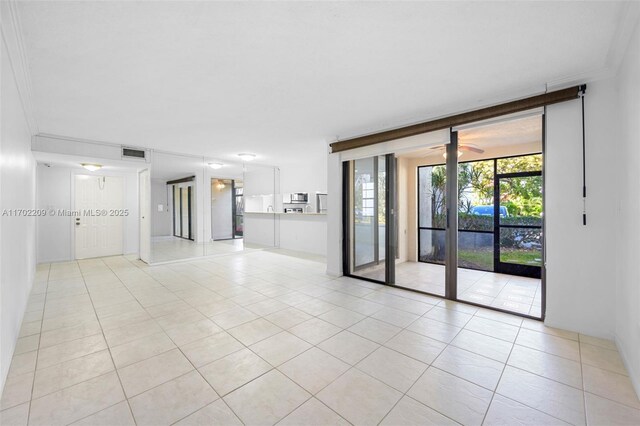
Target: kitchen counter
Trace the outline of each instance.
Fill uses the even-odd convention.
[[[273,212],[251,212],[245,211],[244,214],[248,214],[269,215],[292,216],[326,216],[326,213],[306,212],[308,213],[295,213]]]

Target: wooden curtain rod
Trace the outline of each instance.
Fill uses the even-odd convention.
[[[170,181],[167,181],[166,185],[170,185],[182,183],[191,182],[195,180],[195,176],[191,176],[183,178],[182,178]]]
[[[580,95],[581,85],[559,90],[477,110],[450,116],[386,131],[339,141],[330,144],[332,153],[358,148],[430,132],[493,118],[570,100],[577,99]]]

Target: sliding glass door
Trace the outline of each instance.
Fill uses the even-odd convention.
[[[450,129],[448,144],[424,147],[408,152],[351,160],[343,163],[344,221],[343,271],[347,275],[499,310],[542,319],[544,310],[543,261],[543,179],[542,175],[543,115],[532,113],[522,117],[471,126],[461,130]],[[410,235],[412,225],[415,233]]]
[[[395,165],[393,155],[386,155],[348,161],[344,163],[345,201],[345,232],[344,269],[351,275],[383,283],[393,282],[395,250],[394,245],[388,243],[393,241],[395,232],[393,203],[395,198],[395,177],[394,173]]]
[[[441,296],[445,296],[446,234],[446,164],[419,167],[417,168],[418,193],[418,260],[423,263],[422,267],[409,272],[410,276],[402,277],[401,286],[434,294]],[[423,279],[415,280],[417,273]]]

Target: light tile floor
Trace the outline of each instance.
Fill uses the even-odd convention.
[[[459,299],[512,312],[530,315],[537,318],[541,317],[541,279],[536,279],[462,268],[458,268],[458,289]],[[445,269],[443,265],[420,262],[404,262],[396,264],[396,285],[407,288],[444,296],[445,292]],[[378,267],[373,267],[366,270],[356,272],[355,275],[384,281],[384,268]]]
[[[328,277],[322,263],[267,251],[246,253],[150,267],[122,256],[38,266],[37,275],[0,405],[0,422],[4,425],[43,425],[76,424],[92,425],[235,424],[341,425],[508,424],[640,424],[640,404],[613,342],[546,327],[535,321],[353,279]]]
[[[245,247],[243,239],[241,238],[227,240],[213,241],[206,243],[197,243],[187,239],[169,236],[170,237],[153,237],[151,245],[151,259],[152,263],[156,263],[207,256],[233,253],[262,247],[256,247],[249,245]]]

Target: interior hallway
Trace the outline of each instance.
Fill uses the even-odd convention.
[[[277,250],[252,252],[149,267],[129,256],[40,265],[1,402],[0,420],[3,425],[78,424],[300,424],[312,419],[323,424],[512,424],[525,419],[535,424],[640,424],[640,406],[614,343],[544,326],[539,322],[363,281],[326,276],[324,263],[279,254]]]

